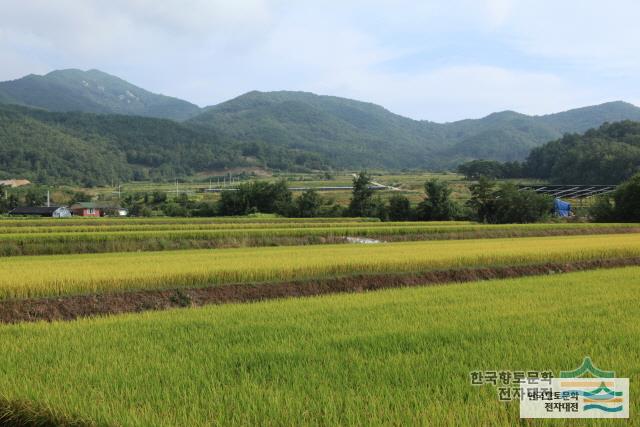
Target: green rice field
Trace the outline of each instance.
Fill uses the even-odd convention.
[[[631,378],[631,422],[555,422],[548,425],[632,425],[640,407],[640,367],[637,357],[640,352],[640,267],[538,277],[374,292],[145,313],[50,324],[0,325],[0,419],[59,424],[74,422],[102,425],[147,426],[267,425],[411,425],[485,426],[537,425],[541,423],[519,423],[517,402],[499,403],[494,387],[470,385],[471,370],[566,370],[578,367],[586,354],[602,369],[615,370],[619,377]]]
[[[423,425],[427,426],[618,425],[607,421],[581,423],[520,421],[517,402],[500,402],[496,387],[471,385],[470,372],[490,370],[568,370],[578,367],[586,355],[599,367],[631,379],[631,426],[638,409],[640,374],[640,267],[594,269],[577,273],[557,273],[571,269],[636,264],[640,258],[640,224],[558,223],[490,225],[467,222],[386,222],[355,218],[295,219],[261,216],[245,218],[113,218],[60,220],[0,219],[0,426],[220,426]],[[501,270],[510,276],[540,273],[526,278],[442,284],[458,273],[467,280],[494,278]],[[295,299],[321,282],[332,292],[356,291]],[[390,277],[410,277],[416,287],[362,291],[394,285]],[[286,298],[249,303],[228,303],[275,297]],[[223,296],[192,300],[197,293]],[[444,278],[422,283],[426,274]]]

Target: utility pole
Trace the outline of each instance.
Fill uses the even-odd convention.
[[[47,207],[50,207],[50,192],[51,191],[47,190]]]

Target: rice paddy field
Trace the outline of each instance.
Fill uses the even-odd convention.
[[[640,267],[561,275],[380,292],[146,313],[64,323],[15,325],[0,327],[0,387],[6,419],[53,420],[56,425],[76,421],[99,425],[153,426],[259,425],[384,425],[509,426],[519,423],[517,402],[499,402],[493,386],[470,386],[471,370],[566,370],[575,368],[585,356],[631,380],[632,418],[640,409],[636,396],[640,393],[640,336],[639,317]],[[620,425],[615,422],[561,423],[565,425]]]
[[[576,368],[587,355],[601,368],[631,380],[631,417],[625,424],[636,425],[640,376],[640,224],[566,224],[486,225],[467,222],[393,223],[354,218],[303,220],[258,217],[254,218],[178,218],[63,220],[0,220],[0,425],[47,426],[371,425],[486,426],[549,425],[553,423],[519,420],[518,402],[500,402],[496,387],[471,385],[470,372],[488,370],[568,370]],[[189,292],[250,289],[266,300],[195,306]],[[619,425],[608,420],[559,421],[552,425]],[[413,278],[408,287],[390,289],[389,277]],[[119,311],[100,310],[107,297],[127,307]],[[451,281],[456,272],[469,272],[463,283]],[[145,293],[145,305],[125,305]],[[415,282],[430,274],[443,278],[433,282]],[[298,292],[326,285],[328,292]],[[330,287],[338,282],[354,284],[348,288]],[[476,281],[475,270],[490,280]],[[281,289],[280,293],[260,293],[269,289]],[[41,317],[42,312],[54,312],[54,317]],[[43,322],[38,319],[68,319]]]
[[[329,245],[294,247],[246,248],[222,250],[201,250],[59,256],[17,257],[0,259],[0,298],[46,297],[89,293],[145,289],[182,288],[261,282],[265,283],[333,277],[356,274],[408,273],[436,270],[535,264],[640,257],[640,234],[618,234],[508,239],[476,239],[445,241],[395,243],[372,245]]]
[[[350,238],[368,238],[387,242],[481,238],[597,234],[636,232],[640,231],[640,224],[608,224],[574,223],[499,225],[478,224],[464,221],[434,222],[384,222],[351,218],[335,219],[311,219],[285,220],[277,218],[242,219],[238,218],[196,219],[92,219],[52,220],[0,220],[0,256],[149,251],[189,249],[320,244],[329,243],[348,243]]]

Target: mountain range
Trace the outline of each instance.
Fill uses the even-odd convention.
[[[32,74],[13,81],[0,82],[0,102],[33,107],[59,112],[75,111],[105,114],[121,114],[184,120],[200,113],[200,108],[193,104],[176,98],[155,94],[138,87],[119,78],[97,70],[84,71],[75,69],[53,71],[43,76]]]
[[[0,175],[11,177],[19,172],[30,178],[35,174],[76,180],[77,176],[53,171],[51,164],[64,165],[64,161],[52,162],[58,152],[82,145],[87,161],[96,153],[103,159],[108,157],[113,171],[102,174],[94,181],[102,182],[109,176],[120,179],[149,176],[165,177],[241,165],[257,165],[274,169],[301,170],[334,168],[449,169],[464,161],[481,158],[503,161],[523,160],[533,148],[569,133],[583,132],[607,122],[626,120],[640,121],[640,108],[628,103],[618,101],[541,116],[530,116],[511,111],[496,112],[484,118],[444,123],[415,120],[395,114],[378,105],[332,96],[323,96],[305,92],[250,92],[220,104],[202,108],[183,100],[149,92],[119,78],[97,70],[56,70],[43,76],[30,75],[17,80],[0,83],[0,104],[6,104],[0,111]],[[12,160],[7,153],[16,151],[16,138],[28,149]],[[48,151],[48,161],[37,160],[39,151]]]

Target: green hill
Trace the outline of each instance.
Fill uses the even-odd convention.
[[[218,105],[206,108],[204,113],[191,119],[189,123],[212,127],[235,140],[285,146],[320,154],[336,167],[387,167],[391,168],[420,167],[429,163],[434,142],[441,144],[441,136],[437,129],[416,121],[392,113],[377,105],[337,97],[321,96],[303,92],[272,92],[266,93],[254,91]]]
[[[617,184],[629,178],[636,173],[640,172],[640,122],[623,121],[603,125],[596,129],[589,130],[583,134],[566,134],[561,138],[538,147],[531,151],[525,164],[525,170],[529,176],[564,184]]]
[[[197,114],[201,111],[198,106],[176,98],[154,94],[129,83],[119,78],[97,70],[84,71],[72,69],[51,72],[43,76],[30,75],[14,81],[0,82],[0,103],[9,103],[45,109],[51,111],[73,111],[101,113],[123,114],[184,120]]]
[[[464,120],[444,125],[446,134],[446,139],[453,142],[452,145],[438,152],[439,157],[445,166],[452,167],[466,161],[476,159],[487,159],[505,161],[523,160],[531,149],[545,142],[559,137],[563,134],[553,127],[541,122],[537,118],[510,111],[494,113],[484,118],[475,120]]]
[[[118,176],[132,178],[132,170],[127,166],[122,154],[113,150],[105,139],[96,137],[78,138],[66,132],[62,128],[44,123],[16,110],[0,107],[0,177],[24,177],[32,180],[91,183],[93,180],[102,181]]]
[[[254,91],[213,107],[207,107],[203,113],[189,120],[189,123],[212,127],[233,140],[291,147],[323,155],[335,167],[430,168],[435,169],[452,168],[465,161],[482,158],[503,161],[523,160],[531,150],[568,132],[578,132],[615,120],[640,120],[640,108],[619,101],[545,116],[529,116],[510,111],[492,114],[482,119],[466,120],[443,124],[425,121],[417,121],[394,114],[377,105],[336,97],[322,96],[301,92],[258,92]]]
[[[598,126],[605,122],[617,122],[627,120],[640,121],[640,109],[632,104],[620,101],[615,102],[610,102],[595,106],[573,109],[565,112],[535,117],[535,119],[557,130],[562,134],[567,133],[581,133]]]
[[[202,171],[251,164],[242,154],[241,147],[220,138],[215,131],[206,129],[195,129],[170,120],[118,115],[99,115],[88,113],[54,113],[14,106],[0,106],[0,177],[23,177],[41,182],[80,183],[87,185],[102,184],[135,179],[159,179],[168,180]],[[287,157],[285,153],[273,156]]]

